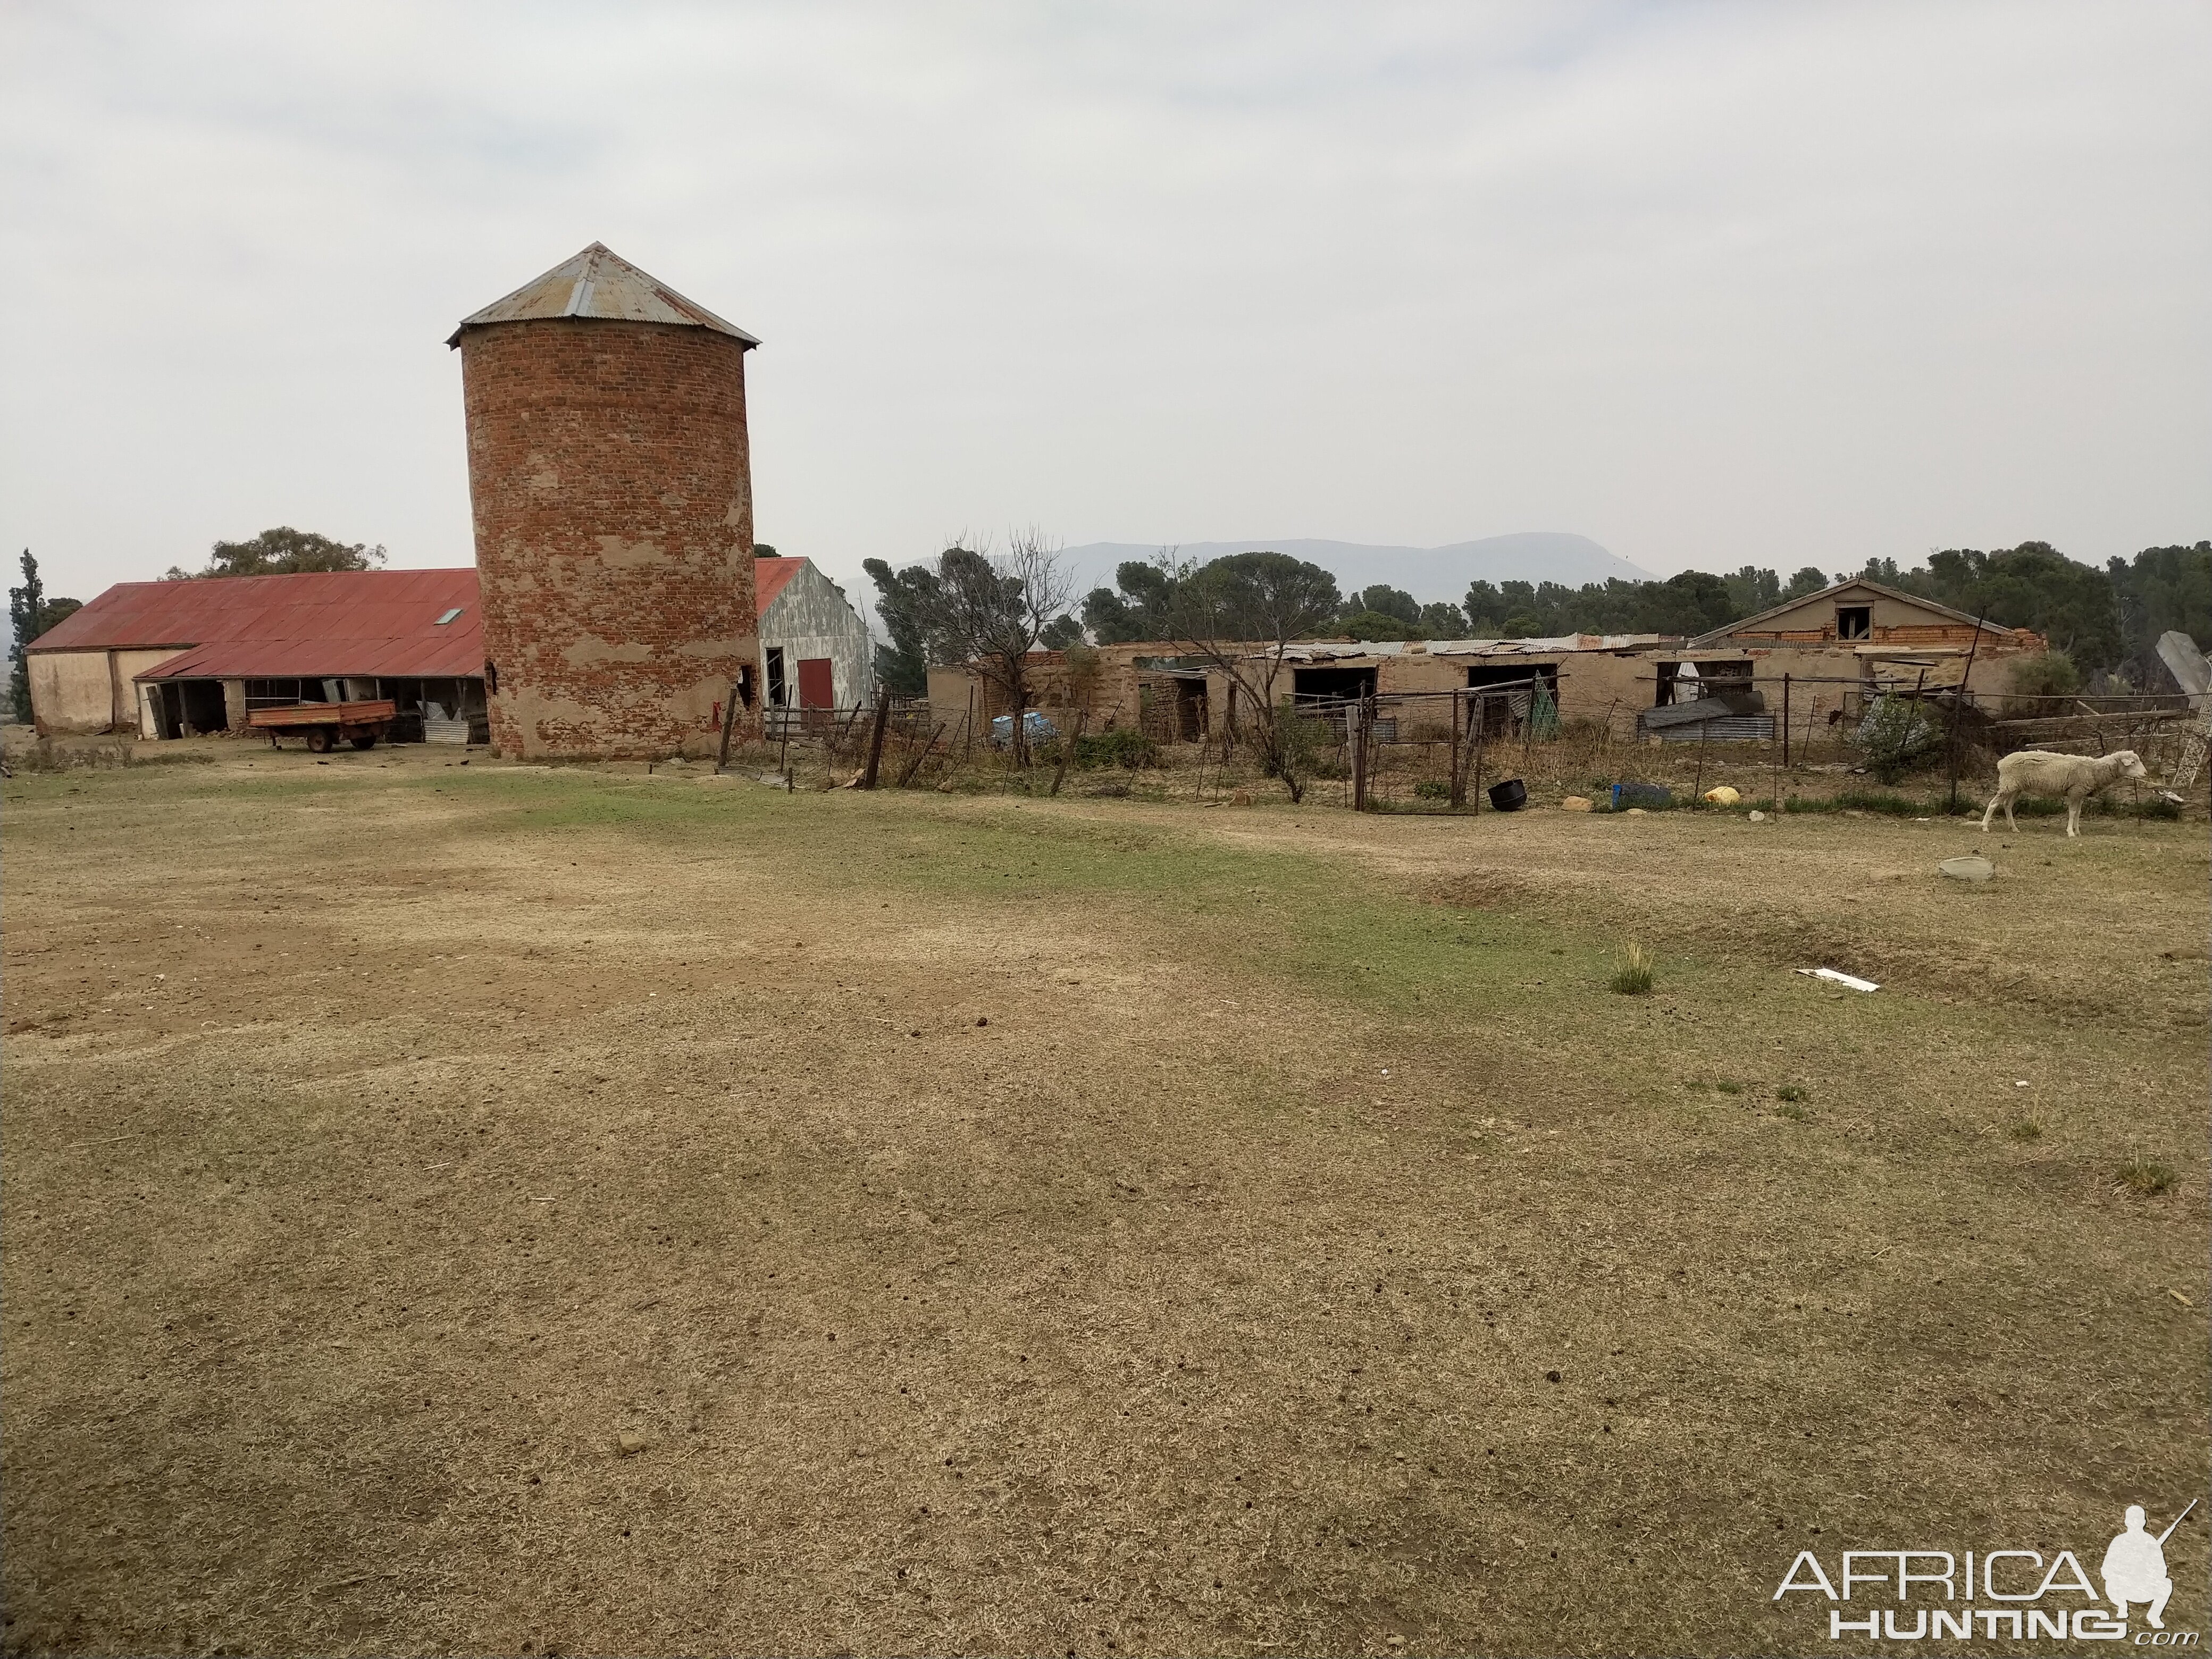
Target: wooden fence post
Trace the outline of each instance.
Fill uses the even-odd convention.
[[[1367,812],[1367,700],[1364,696],[1352,708],[1352,811]]]
[[[888,689],[879,691],[866,768],[859,787],[865,790],[873,790],[876,787],[887,720],[890,694]]]
[[[1474,812],[1481,811],[1481,782],[1485,748],[1488,692],[1479,694],[1471,707],[1474,753],[1472,785],[1469,796]]]
[[[1777,760],[1774,772],[1772,811],[1778,817],[1784,812],[1784,782],[1788,743],[1788,712],[1790,688],[1790,676],[1785,672],[1784,681],[1784,728],[1783,743],[1777,752]]]
[[[738,702],[738,682],[733,679],[725,707],[715,773],[720,775],[726,769],[728,759]]]
[[[1463,697],[1455,690],[1453,694],[1452,714],[1452,746],[1449,777],[1449,806],[1456,811],[1466,805],[1465,781],[1462,749],[1463,740]]]
[[[1971,693],[1969,684],[1979,640],[1986,617],[1977,619],[1975,631],[1952,712],[1948,769],[1949,773],[1949,793],[1946,813],[1955,815],[1958,809],[1958,788],[1960,775],[1959,737],[1962,720]]]

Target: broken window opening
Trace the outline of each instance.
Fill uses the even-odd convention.
[[[1844,641],[1869,639],[1871,635],[1870,605],[1843,606],[1837,607],[1837,638]]]

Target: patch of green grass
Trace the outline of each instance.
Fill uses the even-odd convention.
[[[2119,1182],[2126,1190],[2142,1197],[2156,1196],[2168,1191],[2175,1180],[2172,1170],[2161,1161],[2135,1153],[2117,1171]]]
[[[1798,1103],[1809,1100],[1809,1091],[1802,1086],[1790,1084],[1778,1085],[1775,1092],[1777,1100],[1787,1103]]]
[[[1742,1091],[1742,1085],[1737,1082],[1723,1079],[1716,1082],[1713,1086],[1721,1093],[1731,1096],[1739,1096]]]
[[[1615,993],[1626,995],[1646,995],[1653,990],[1656,981],[1656,964],[1652,957],[1640,944],[1632,941],[1624,949],[1622,964],[1610,980],[1610,987]]]
[[[1776,1107],[1777,1115],[1792,1121],[1802,1122],[1808,1121],[1812,1115],[1806,1106],[1793,1100],[1785,1100]]]
[[[2012,1140],[2022,1143],[2032,1143],[2041,1139],[2045,1129],[2039,1121],[2031,1117],[2020,1120],[2008,1126],[2006,1133]]]

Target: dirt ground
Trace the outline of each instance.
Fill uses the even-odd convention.
[[[2207,847],[2203,825],[2093,819],[2077,842],[2048,818],[1989,838],[1954,823],[1804,816],[1358,817],[1334,810],[778,791],[701,771],[515,768],[419,748],[316,760],[210,741],[209,763],[19,776],[4,787],[5,1111],[0,1117],[0,1491],[6,1651],[129,1653],[1715,1653],[1832,1651],[1823,1601],[1772,1595],[1799,1549],[2074,1549],[2093,1569],[2130,1502],[2162,1524],[2205,1485]],[[2177,1629],[2203,1626],[2203,1510],[2168,1541]],[[1657,955],[1652,996],[1608,989],[1629,941]],[[1986,848],[1999,870],[1986,888],[1944,882],[1937,859]],[[1790,971],[1825,964],[1881,981],[1865,996]]]

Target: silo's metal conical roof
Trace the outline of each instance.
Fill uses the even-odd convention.
[[[468,327],[482,325],[543,319],[581,318],[702,327],[728,335],[749,347],[760,343],[757,338],[672,289],[596,241],[582,251],[500,300],[465,319],[447,343],[453,347]]]

